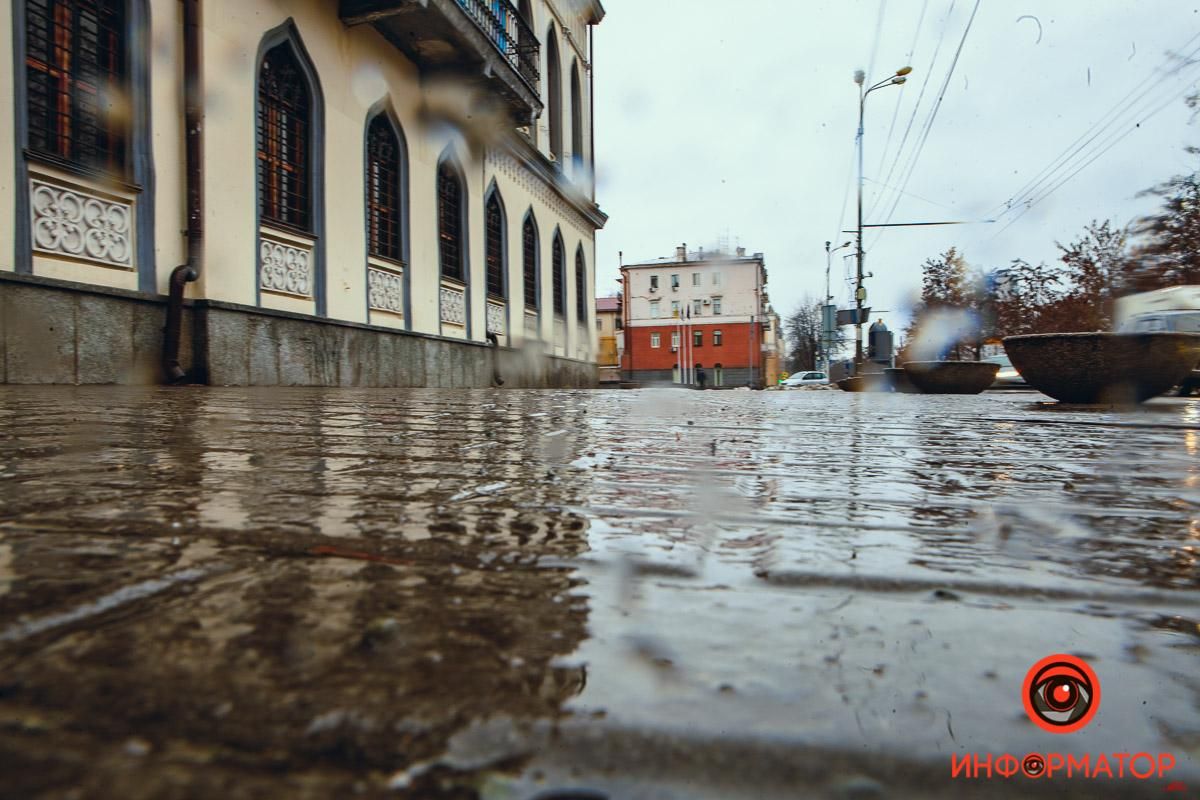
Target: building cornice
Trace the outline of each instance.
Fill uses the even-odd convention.
[[[570,207],[578,213],[596,229],[602,229],[609,218],[595,202],[589,199],[572,184],[567,181],[559,169],[527,139],[519,134],[504,138],[500,148],[515,159]]]
[[[628,269],[671,268],[705,266],[744,265],[755,265],[766,266],[763,258],[748,257],[718,257],[680,261],[673,259],[665,258],[661,261],[640,262],[623,264],[623,268]]]

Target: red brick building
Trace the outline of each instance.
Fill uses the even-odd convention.
[[[769,304],[766,290],[767,272],[761,252],[748,257],[741,248],[732,256],[719,253],[687,253],[686,245],[676,249],[675,259],[622,265],[624,349],[622,356],[622,375],[642,385],[667,384],[697,385],[697,367],[703,369],[707,387],[762,386],[769,377],[766,373],[775,352],[779,321]]]

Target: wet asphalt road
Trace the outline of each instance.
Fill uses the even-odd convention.
[[[1060,408],[1024,391],[957,397],[796,392],[122,389],[0,386],[0,798],[653,797],[1161,796],[1169,781],[950,780],[950,754],[1171,752],[1187,798],[1200,789],[1200,401],[1160,399],[1135,412]],[[1033,727],[1021,707],[1021,680],[1034,661],[1059,651],[1086,658],[1104,687],[1097,717],[1081,732],[1056,736]]]

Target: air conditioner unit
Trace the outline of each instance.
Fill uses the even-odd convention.
[[[547,159],[552,163],[557,163],[557,159],[556,155],[552,152],[546,154]]]
[[[702,303],[704,305],[711,305],[711,300],[709,299],[704,299]]]
[[[674,346],[673,345],[670,349],[670,352],[675,353],[678,351],[678,348]]]
[[[651,292],[656,292],[658,291],[658,287],[652,286],[651,286],[649,290]]]

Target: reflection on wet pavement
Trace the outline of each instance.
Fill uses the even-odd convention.
[[[2,797],[530,797],[571,787],[615,797],[792,797],[801,784],[818,796],[960,796],[962,787],[947,780],[951,752],[1172,752],[1176,777],[1200,786],[1200,402],[1161,400],[1134,414],[1045,406],[1029,393],[949,397],[841,393],[48,389],[0,387],[0,765]],[[1020,682],[1031,663],[1056,651],[1087,657],[1105,686],[1100,714],[1068,743],[1031,725],[1020,708]],[[1162,784],[1064,787],[1082,796],[1162,793]]]

